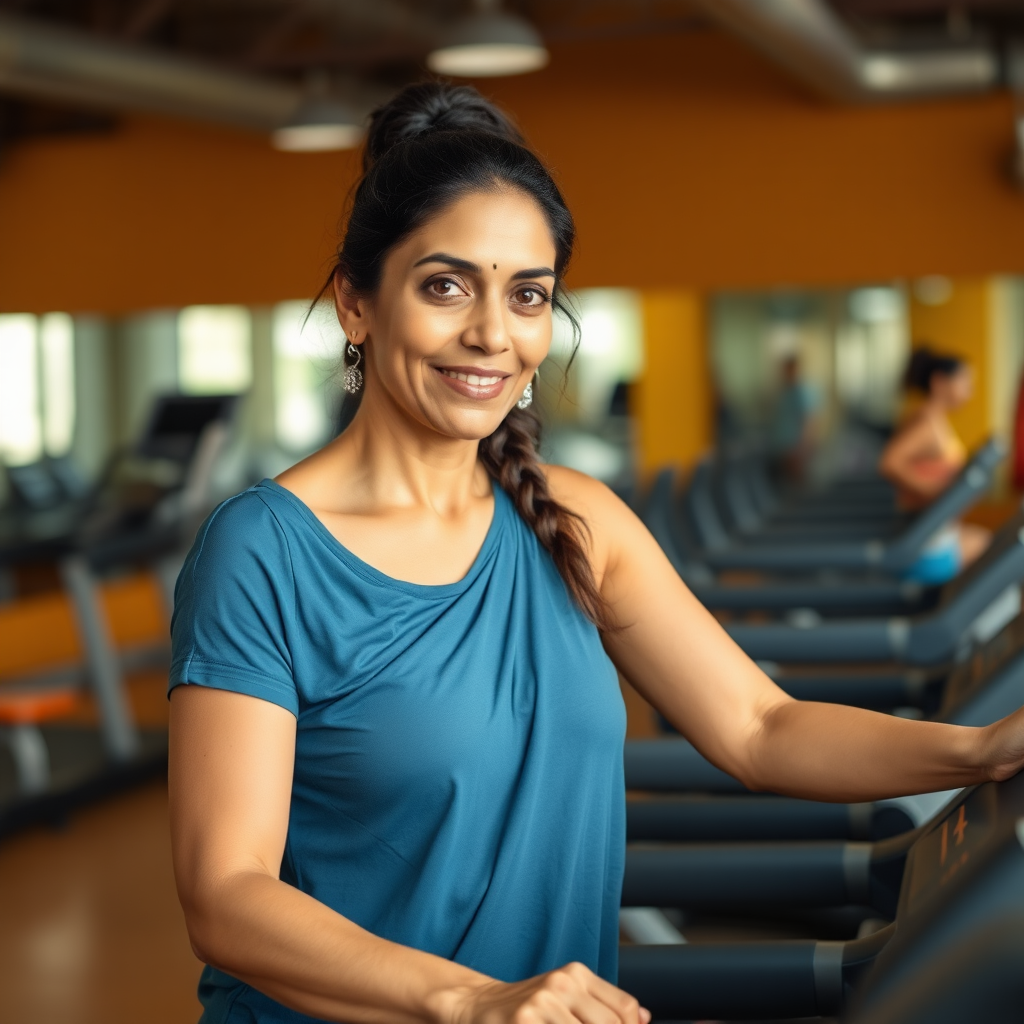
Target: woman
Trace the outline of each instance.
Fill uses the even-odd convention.
[[[950,421],[950,413],[965,404],[973,395],[973,373],[969,364],[954,356],[937,353],[925,346],[914,351],[904,376],[904,386],[910,394],[924,400],[902,423],[884,450],[879,465],[880,472],[896,486],[901,507],[910,510],[920,510],[945,489],[963,467],[967,458],[966,450]],[[987,548],[991,538],[989,531],[973,525],[954,523],[934,537],[907,576],[924,583],[941,583],[957,575],[962,568],[976,560]]]
[[[573,222],[550,176],[503,115],[469,88],[412,86],[373,116],[365,165],[331,283],[341,325],[353,347],[345,384],[362,390],[361,408],[343,435],[284,474],[227,501],[205,523],[179,580],[173,634],[170,783],[174,865],[191,942],[206,967],[200,987],[205,1022],[285,1021],[646,1024],[650,1015],[616,987],[617,915],[624,856],[623,712],[616,667],[712,761],[753,787],[821,799],[860,801],[1007,777],[1024,761],[1024,718],[979,730],[907,721],[846,707],[795,702],[775,687],[696,602],[638,519],[604,487],[583,475],[537,462],[530,384],[550,345],[552,316],[573,242]]]

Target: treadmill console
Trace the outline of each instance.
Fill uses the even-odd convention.
[[[1004,668],[1024,651],[1024,613],[1020,613],[1008,623],[996,636],[972,652],[968,659],[958,665],[950,675],[945,686],[939,715],[942,719],[955,721],[957,711],[973,698],[978,691],[988,685],[995,674]]]
[[[893,935],[883,948],[854,1000],[854,1021],[873,1021],[872,1007],[922,976],[937,962],[970,944],[972,937],[993,926],[1024,914],[1024,772],[1005,782],[984,784],[966,791],[918,838],[907,857]]]
[[[909,857],[903,885],[902,911],[912,916],[925,907],[972,867],[972,857],[976,859],[992,835],[999,811],[997,791],[994,785],[984,785],[974,789],[939,823],[916,843]],[[1024,805],[1019,811],[1024,816]]]

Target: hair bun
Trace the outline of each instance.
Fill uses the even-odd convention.
[[[936,374],[947,376],[955,373],[965,365],[963,359],[955,355],[937,352],[927,345],[919,344],[911,354],[904,376],[904,386],[909,389],[917,390],[927,395],[930,391],[932,377]]]
[[[408,86],[372,114],[364,154],[364,169],[368,169],[394,146],[433,131],[475,131],[499,136],[518,143],[523,143],[522,136],[506,115],[470,86],[457,86],[442,82],[427,82]]]

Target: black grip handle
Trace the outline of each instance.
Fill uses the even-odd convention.
[[[625,742],[624,761],[626,788],[656,792],[676,792],[688,790],[716,793],[734,793],[749,792],[743,784],[711,764],[687,741],[680,739],[634,740]]]
[[[701,844],[673,847],[632,847],[627,851],[622,901],[623,906],[651,906],[689,908],[744,909],[754,906],[779,906],[825,907],[868,902],[869,845],[835,842],[781,843]],[[862,857],[851,857],[851,851],[862,851]]]
[[[775,942],[658,946],[620,946],[619,986],[637,998],[656,1020],[725,1020],[814,1017],[837,1007],[819,1005],[816,982],[815,941],[779,941]]]
[[[627,804],[627,840],[631,842],[645,841],[668,842],[709,842],[772,840],[837,840],[869,838],[856,832],[862,816],[870,829],[871,806],[836,804],[768,796],[736,796],[718,798],[684,796],[645,800],[630,800]]]

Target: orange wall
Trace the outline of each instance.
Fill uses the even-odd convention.
[[[706,306],[699,294],[679,289],[661,289],[643,292],[643,319],[645,346],[645,367],[633,397],[639,436],[640,463],[643,471],[651,472],[668,463],[692,464],[712,446],[714,432],[710,365],[705,337]]]
[[[912,341],[915,346],[924,344],[938,351],[962,357],[974,369],[975,389],[972,399],[953,413],[951,419],[959,435],[969,448],[974,448],[995,432],[1009,441],[1009,422],[1002,421],[1007,407],[998,400],[1016,394],[1013,378],[1007,379],[1006,367],[1002,363],[995,291],[1000,285],[996,279],[957,279],[948,300],[937,306],[924,304],[911,294],[910,323]]]
[[[965,276],[1024,271],[1024,196],[1011,188],[1005,173],[1011,142],[1011,105],[1006,95],[882,108],[838,108],[819,102],[737,43],[711,31],[669,37],[558,46],[548,71],[483,85],[510,108],[559,176],[579,222],[580,252],[571,280],[574,285],[711,288],[856,281],[932,273]],[[110,136],[31,141],[6,153],[0,167],[0,310],[121,310],[199,302],[265,302],[310,295],[320,285],[335,240],[339,215],[357,166],[354,154],[295,155],[274,153],[262,137],[155,119],[132,119]]]

